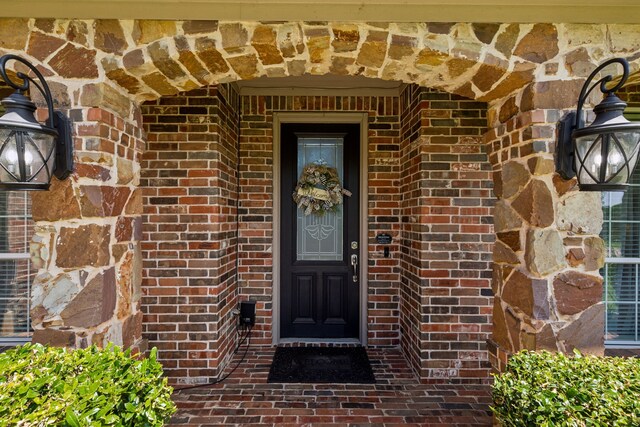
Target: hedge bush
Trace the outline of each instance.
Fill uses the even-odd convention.
[[[156,350],[151,351],[150,357],[137,359],[114,345],[101,350],[94,346],[84,349],[73,350],[28,344],[0,354],[0,426],[64,426],[68,427],[93,426],[161,426],[176,409],[170,398],[172,391],[163,375],[162,368],[156,359]]]
[[[523,351],[512,356],[509,361],[505,372],[495,377],[492,392],[494,402],[493,411],[502,426],[640,426],[640,359],[630,358],[585,356],[576,351],[573,357],[562,354]]]

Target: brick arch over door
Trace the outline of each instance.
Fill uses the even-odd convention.
[[[140,159],[146,141],[139,109],[142,102],[234,80],[258,77],[329,73],[395,79],[490,103],[488,116],[490,131],[486,136],[500,204],[495,216],[509,241],[501,249],[501,273],[493,277],[494,291],[499,297],[504,289],[537,286],[538,293],[554,310],[555,275],[568,269],[583,269],[563,262],[566,245],[585,246],[588,239],[563,240],[579,212],[558,208],[558,203],[582,206],[597,203],[575,194],[554,178],[550,162],[553,157],[555,123],[564,108],[571,107],[583,79],[598,61],[611,56],[624,56],[639,61],[640,44],[628,34],[638,33],[638,25],[520,24],[442,24],[288,23],[272,24],[205,21],[154,21],[5,19],[0,22],[1,52],[20,54],[38,65],[51,83],[59,107],[67,108],[75,123],[77,168],[71,180],[54,184],[51,192],[34,195],[34,217],[38,223],[32,249],[34,264],[40,268],[35,285],[33,315],[36,340],[68,345],[101,344],[108,340],[134,346],[140,336],[139,286],[141,269],[140,240],[142,201],[139,185]],[[535,318],[531,309],[541,302],[513,297],[522,293],[510,290],[496,303],[498,344],[508,352],[520,348],[592,346],[593,342],[570,342],[582,330],[598,330],[586,320],[598,318],[597,303],[574,315],[536,310],[544,318]],[[557,250],[551,266],[539,266],[536,248],[545,246],[534,231],[544,227],[544,239],[552,239]],[[503,177],[517,176],[505,194]],[[527,213],[529,205],[540,206],[533,217]],[[562,214],[562,226],[553,221]],[[597,234],[596,226],[587,231]],[[519,227],[527,231],[513,233]],[[521,275],[513,276],[514,267]]]

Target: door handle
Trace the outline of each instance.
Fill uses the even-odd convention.
[[[357,282],[358,280],[358,255],[356,254],[352,254],[351,257],[351,265],[353,269],[353,273],[352,278],[353,282]]]

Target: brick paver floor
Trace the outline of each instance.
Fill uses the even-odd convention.
[[[377,380],[377,384],[270,384],[266,382],[274,348],[259,347],[249,350],[246,359],[224,383],[208,387],[182,391],[174,393],[174,399],[179,409],[172,419],[170,426],[216,426],[235,425],[286,426],[290,425],[337,426],[375,425],[380,426],[491,426],[492,422],[488,407],[490,403],[490,390],[488,385],[435,385],[419,384],[399,350],[387,349],[369,349],[368,353]],[[243,354],[242,349],[236,358]]]

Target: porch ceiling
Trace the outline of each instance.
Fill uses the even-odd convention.
[[[597,2],[586,0],[369,0],[330,0],[323,2],[304,0],[83,0],[26,0],[19,2],[2,1],[1,17],[24,17],[85,18],[196,20],[202,19],[267,21],[272,20],[340,21],[346,20],[409,22],[518,22],[613,23],[640,23],[640,3],[636,0],[604,0]]]

